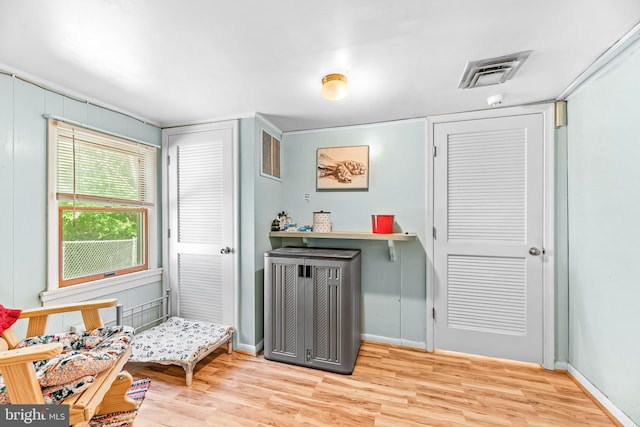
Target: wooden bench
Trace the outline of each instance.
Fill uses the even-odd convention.
[[[93,384],[81,393],[69,397],[60,403],[69,405],[70,413],[69,425],[86,426],[93,416],[114,412],[136,410],[137,403],[125,395],[132,382],[131,374],[122,370],[131,353],[131,348],[129,348],[121,354],[113,367],[97,375]],[[3,331],[0,347],[0,368],[10,400],[12,404],[45,404],[37,378],[33,362],[50,358],[62,352],[62,345],[58,343],[44,344],[15,349],[19,341],[11,329]],[[54,307],[47,307],[22,311],[20,318],[29,318],[26,337],[45,335],[47,320],[49,315],[77,311],[81,312],[86,330],[92,330],[104,326],[98,310],[102,308],[113,307],[117,302],[116,298]]]

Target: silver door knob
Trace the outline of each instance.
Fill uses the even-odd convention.
[[[541,254],[541,252],[538,248],[532,247],[529,250],[529,254],[532,255],[537,256]]]
[[[221,254],[230,254],[232,251],[230,247],[224,247],[226,248],[222,248],[220,251]]]

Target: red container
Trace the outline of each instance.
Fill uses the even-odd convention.
[[[379,234],[388,234],[393,233],[394,215],[372,215],[372,232]]]

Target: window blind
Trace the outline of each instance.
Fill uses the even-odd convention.
[[[156,194],[154,175],[156,170],[157,149],[146,145],[107,135],[100,134],[88,129],[58,121],[53,121],[57,143],[57,184],[56,193],[58,200],[73,200],[78,201],[115,203],[123,205],[146,206],[155,204]]]

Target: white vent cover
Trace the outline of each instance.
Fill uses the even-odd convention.
[[[526,51],[522,52],[493,58],[469,62],[467,63],[458,88],[470,88],[501,84],[512,78],[528,57],[532,51]]]

